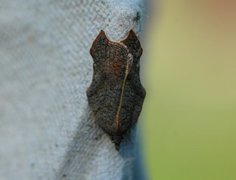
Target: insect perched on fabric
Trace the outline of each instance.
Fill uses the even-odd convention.
[[[102,128],[110,137],[114,143],[117,151],[124,136],[130,129],[136,123],[142,109],[143,102],[146,94],[145,90],[141,84],[139,75],[140,63],[140,58],[142,54],[142,49],[138,38],[132,29],[125,40],[118,42],[113,42],[108,39],[104,31],[101,31],[94,41],[90,50],[90,53],[94,61],[93,68],[93,77],[92,82],[87,91],[88,102],[96,122],[100,128]]]

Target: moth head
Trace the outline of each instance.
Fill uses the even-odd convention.
[[[126,45],[128,48],[130,52],[134,57],[134,63],[138,63],[139,60],[141,56],[143,51],[139,40],[138,38],[133,30],[131,30],[128,35],[126,39],[121,42]]]
[[[104,31],[100,31],[100,32],[94,41],[90,50],[90,53],[94,61],[93,65],[95,74],[102,74],[106,76],[107,77],[111,77],[122,78],[125,71],[127,65],[127,61],[130,59],[129,54],[130,54],[129,50],[127,46],[120,42],[114,42],[109,40],[106,35]]]

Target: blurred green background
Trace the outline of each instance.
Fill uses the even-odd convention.
[[[148,41],[145,51],[145,55],[143,71],[145,75],[146,81],[145,85],[147,94],[142,115],[144,120],[141,123],[142,129],[144,136],[144,148],[147,161],[148,172],[151,180],[236,180],[236,60],[236,2],[232,0],[164,0],[158,4],[154,1],[152,7],[153,14],[147,31]]]

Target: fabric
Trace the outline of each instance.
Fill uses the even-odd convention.
[[[54,179],[109,180],[122,179],[127,162],[130,156],[123,156],[116,151],[108,136],[101,131],[95,124],[88,107],[86,95],[86,89],[92,80],[92,59],[89,53],[89,49],[93,41],[102,28],[111,40],[121,40],[126,36],[129,30],[134,29],[140,36],[142,19],[138,20],[137,14],[142,14],[143,9],[141,0],[34,0],[0,0],[0,143],[0,180],[50,180]],[[132,175],[129,175],[130,180]]]

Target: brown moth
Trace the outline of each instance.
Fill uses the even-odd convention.
[[[111,42],[106,36],[104,31],[101,31],[94,41],[90,50],[90,53],[94,61],[93,68],[93,77],[92,82],[87,91],[88,102],[96,122],[100,128],[102,128],[111,138],[115,144],[117,151],[123,137],[137,121],[140,114],[146,93],[140,81],[139,73],[140,65],[140,58],[142,54],[142,49],[138,38],[132,29],[126,39],[120,42]]]

